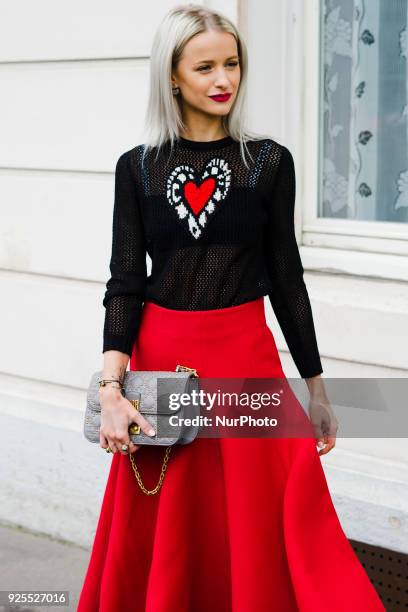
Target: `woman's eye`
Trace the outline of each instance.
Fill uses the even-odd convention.
[[[211,66],[207,65],[205,65],[198,68],[198,71],[202,71],[208,68],[211,68]],[[240,63],[235,61],[236,62],[229,62],[228,65],[231,66],[236,66]]]

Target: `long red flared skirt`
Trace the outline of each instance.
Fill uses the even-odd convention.
[[[199,438],[188,445],[173,445],[162,487],[156,495],[148,496],[139,488],[128,457],[117,452],[113,456],[89,562],[77,610],[84,612],[305,612],[329,610],[333,612],[379,612],[385,609],[340,525],[329,491],[314,438]],[[174,370],[178,363],[196,368],[201,377],[285,377],[273,335],[266,322],[263,297],[244,304],[223,309],[202,311],[183,311],[164,308],[151,302],[144,302],[141,322],[130,362],[130,370]],[[152,489],[158,481],[165,447],[143,446],[133,455],[145,486]]]

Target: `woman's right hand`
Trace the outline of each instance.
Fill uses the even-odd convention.
[[[125,455],[137,451],[141,445],[137,445],[132,442],[128,431],[130,424],[135,423],[141,427],[141,431],[147,435],[151,435],[151,430],[155,434],[151,424],[134,408],[130,401],[123,396],[119,388],[108,385],[99,389],[99,394],[101,409],[100,440],[100,447],[107,449],[109,446],[113,453],[120,452]],[[130,451],[125,451],[121,450],[122,444],[127,444]]]

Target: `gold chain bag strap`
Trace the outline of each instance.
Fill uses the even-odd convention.
[[[181,365],[177,365],[174,371],[126,371],[121,390],[123,396],[127,398],[135,409],[139,411],[154,428],[157,434],[153,438],[145,434],[137,424],[130,424],[129,429],[130,440],[138,445],[145,445],[166,446],[160,475],[157,485],[152,489],[147,489],[143,483],[132,452],[128,455],[137,481],[142,491],[148,495],[156,494],[161,488],[166,470],[172,446],[177,443],[182,445],[192,442],[196,437],[200,429],[199,425],[185,425],[183,418],[185,410],[183,404],[176,408],[171,407],[169,403],[169,396],[165,385],[168,378],[172,393],[190,393],[194,391],[200,392],[199,377],[196,369]],[[99,400],[99,381],[103,371],[97,371],[92,375],[87,394],[87,402],[84,421],[84,435],[90,442],[99,443],[100,439],[100,424],[101,408]],[[189,418],[200,415],[200,403],[193,403],[188,414]],[[171,425],[169,420],[172,415],[177,415],[179,426]],[[162,395],[158,396],[158,378],[162,383]]]

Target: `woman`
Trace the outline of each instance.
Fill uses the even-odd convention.
[[[292,155],[283,144],[245,131],[243,121],[247,74],[246,48],[234,25],[223,16],[196,4],[170,10],[157,32],[151,53],[151,84],[147,120],[151,138],[120,156],[116,167],[111,274],[105,294],[104,359],[103,378],[112,380],[99,390],[102,409],[100,446],[114,452],[89,565],[79,601],[78,611],[216,612],[385,610],[340,526],[318,456],[334,448],[337,425],[325,392],[310,303],[294,233],[295,175]],[[151,427],[121,394],[119,388],[129,361],[130,370],[174,370],[177,364],[194,367],[201,377],[285,378],[275,341],[265,319],[264,296],[268,295],[300,374],[310,390],[309,412],[318,435],[314,437],[197,437],[191,444],[173,446],[161,486],[154,487],[163,468],[163,447],[133,445],[129,437],[128,426],[136,421],[146,434]],[[152,259],[152,273],[146,277],[146,252]],[[137,482],[132,468],[135,463],[144,484]]]

